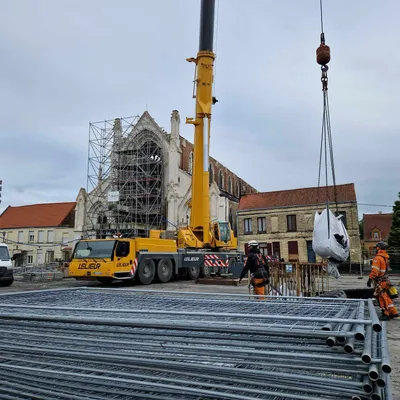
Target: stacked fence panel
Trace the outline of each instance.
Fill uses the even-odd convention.
[[[183,399],[187,400],[230,399],[341,399],[391,399],[390,376],[391,370],[385,323],[379,321],[371,301],[321,298],[272,297],[262,301],[247,296],[99,289],[69,289],[20,293],[0,296],[0,398],[27,399]]]

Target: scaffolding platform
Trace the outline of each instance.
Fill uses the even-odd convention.
[[[89,141],[87,187],[87,201],[85,231],[87,237],[106,238],[119,232],[125,237],[147,237],[150,229],[165,229],[165,210],[164,175],[165,151],[159,138],[143,124],[140,116],[134,116],[102,121],[89,124]]]

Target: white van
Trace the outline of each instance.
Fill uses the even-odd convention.
[[[13,268],[12,261],[10,257],[8,248],[7,244],[3,243],[0,243],[0,286],[9,286],[13,283],[14,279],[13,274]]]

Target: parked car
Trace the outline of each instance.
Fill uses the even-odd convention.
[[[10,256],[7,244],[3,243],[0,243],[0,286],[10,286],[13,282],[14,281],[13,270],[12,260]]]

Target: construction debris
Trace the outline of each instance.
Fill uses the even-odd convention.
[[[286,297],[268,297],[266,302],[242,295],[86,288],[79,288],[6,294],[0,296],[0,320],[3,334],[0,339],[0,397],[12,399],[134,399],[183,399],[187,400],[232,399],[300,399],[391,399],[390,378],[391,370],[385,323],[379,321],[371,300]]]

